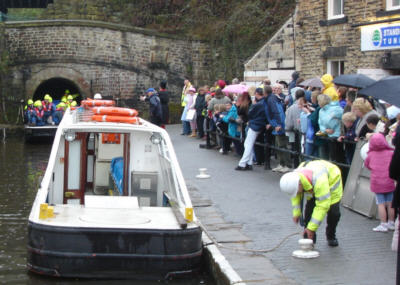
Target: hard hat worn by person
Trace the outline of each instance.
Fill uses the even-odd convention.
[[[337,101],[339,100],[339,96],[334,86],[333,79],[332,75],[328,74],[326,74],[321,77],[321,82],[324,86],[324,88],[321,93],[324,94],[329,95],[332,100],[333,101]]]
[[[102,98],[101,94],[100,93],[96,93],[94,96],[94,99],[97,100],[101,100]]]
[[[50,100],[51,98],[52,97],[48,94],[45,94],[44,99],[45,100]]]
[[[28,99],[27,101],[27,105],[25,105],[24,110],[28,110],[28,106],[30,110],[32,107],[31,105],[35,104],[34,103],[32,99]]]
[[[62,109],[60,108],[65,109],[67,108],[67,106],[64,102],[60,102],[56,107],[58,109]]]
[[[287,194],[292,198],[296,196],[299,189],[299,185],[300,177],[298,172],[290,172],[283,175],[280,181],[280,187],[281,191]]]
[[[343,192],[341,173],[340,169],[332,163],[322,160],[315,160],[301,163],[297,169],[292,172],[286,174],[281,177],[280,186],[282,191],[290,195],[293,209],[293,219],[295,223],[302,222],[303,214],[302,208],[303,198],[308,199],[304,213],[304,236],[314,240],[315,243],[316,237],[315,233],[325,217],[328,214],[326,232],[326,236],[329,246],[337,246],[338,242],[336,238],[336,228],[340,218],[340,202]]]
[[[73,99],[72,95],[68,95],[67,98],[67,100],[73,100]]]
[[[40,100],[36,100],[34,103],[34,106],[37,107],[41,107],[42,105],[41,101]]]

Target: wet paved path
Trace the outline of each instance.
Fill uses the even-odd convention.
[[[228,246],[255,249],[268,249],[276,245],[282,238],[301,229],[292,223],[290,201],[288,197],[279,191],[279,183],[280,175],[256,166],[253,171],[240,172],[233,170],[239,159],[232,154],[222,155],[216,150],[207,150],[198,148],[200,140],[180,135],[181,126],[174,125],[166,127],[170,134],[185,178],[190,189],[196,212],[209,231],[221,242]],[[278,249],[270,253],[259,255],[248,253],[240,253],[230,250],[220,249],[240,276],[250,284],[395,284],[396,254],[390,250],[392,233],[376,233],[371,229],[379,223],[342,207],[342,215],[337,232],[340,246],[334,249],[327,246],[324,235],[324,225],[319,229],[316,249],[322,254],[319,258],[311,260],[300,260],[291,257],[292,251],[298,249],[297,243],[298,237],[292,237]],[[202,180],[194,177],[199,173],[198,168],[207,168],[211,178]]]

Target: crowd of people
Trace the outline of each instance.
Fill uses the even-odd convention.
[[[219,148],[220,153],[226,155],[231,151],[240,158],[235,170],[240,171],[252,170],[254,165],[261,165],[266,161],[263,144],[273,145],[275,150],[271,154],[276,156],[278,164],[272,171],[284,173],[292,172],[299,164],[300,160],[304,161],[316,159],[351,165],[357,141],[370,141],[371,148],[364,165],[371,169],[371,191],[375,192],[381,223],[373,231],[383,231],[394,230],[394,214],[390,209],[395,185],[388,172],[390,161],[394,147],[393,138],[400,130],[397,126],[400,116],[400,108],[372,98],[359,95],[356,88],[335,85],[331,74],[326,74],[320,77],[323,88],[303,85],[304,80],[298,72],[294,72],[290,83],[286,85],[282,82],[273,83],[267,78],[257,87],[249,87],[243,92],[225,92],[228,83],[223,80],[216,81],[212,87],[204,86],[197,89],[186,77],[182,93],[182,134],[195,138],[206,139],[206,133],[212,147]],[[290,154],[294,152],[299,153],[303,159]],[[245,84],[233,79],[231,84]],[[385,174],[385,179],[375,178],[375,174],[380,177]],[[374,155],[380,159],[372,159]]]
[[[53,102],[53,98],[49,94],[45,94],[43,100],[38,100],[34,101],[31,99],[27,99],[27,104],[24,109],[24,123],[33,126],[58,125],[60,123],[65,111],[69,107],[73,107],[77,106],[77,102],[74,99],[73,94],[72,96],[67,89],[59,102]]]
[[[356,142],[360,140],[369,140],[373,133],[380,133],[384,134],[390,146],[400,114],[400,108],[388,104],[369,97],[362,97],[357,94],[357,89],[334,85],[333,78],[330,74],[326,74],[321,77],[322,88],[301,85],[304,79],[299,76],[298,72],[294,72],[292,76],[293,80],[286,86],[279,83],[271,84],[270,79],[265,79],[258,88],[250,87],[247,92],[237,93],[223,92],[227,82],[223,80],[216,81],[213,87],[202,86],[198,90],[190,83],[189,79],[185,79],[182,94],[182,135],[187,135],[191,137],[205,138],[205,129],[210,131],[212,144],[220,149],[221,154],[227,154],[233,147],[236,154],[242,156],[237,170],[247,170],[252,168],[253,164],[263,164],[265,156],[261,148],[254,147],[254,142],[267,142],[280,148],[298,151],[307,156],[351,164]],[[289,152],[277,151],[278,166],[272,171],[287,172],[296,166]],[[239,84],[235,79],[231,84]]]

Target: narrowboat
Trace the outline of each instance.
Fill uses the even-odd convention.
[[[129,112],[130,109],[111,107],[107,103],[105,107],[82,107],[75,110],[67,110],[56,132],[46,171],[41,182],[30,213],[28,224],[28,251],[27,266],[30,271],[40,274],[61,277],[123,279],[162,279],[191,274],[199,270],[202,256],[202,233],[196,218],[183,176],[170,139],[166,131],[138,117],[136,112]],[[101,105],[100,99],[94,105]]]
[[[25,141],[28,142],[34,141],[38,139],[53,139],[57,130],[58,125],[55,125],[33,126],[27,124],[25,125],[24,126],[24,131]]]

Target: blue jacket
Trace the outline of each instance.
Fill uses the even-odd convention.
[[[268,122],[273,128],[272,134],[277,135],[281,135],[285,134],[284,129],[285,131],[285,114],[283,108],[282,102],[279,99],[275,94],[270,94],[264,101],[264,106],[266,115]],[[277,127],[280,126],[281,128],[280,132],[275,131],[276,126]]]
[[[332,134],[328,134],[329,137],[339,137],[340,135],[341,120],[343,112],[343,110],[340,106],[338,102],[339,101],[332,101],[332,102],[326,105],[320,109],[318,123],[321,131],[323,132],[327,129],[331,129],[334,131]]]
[[[255,104],[251,105],[248,115],[249,120],[248,124],[250,128],[254,131],[258,132],[262,130],[266,126],[267,122],[267,119],[264,106],[264,98],[263,98]]]
[[[232,122],[228,119],[232,118],[236,120],[238,118],[237,109],[235,105],[232,105],[231,109],[229,111],[226,116],[223,117],[222,121],[226,123],[228,123],[228,132],[229,136],[234,137],[239,137],[240,135],[240,131],[239,133],[237,129],[238,125],[236,122]]]

